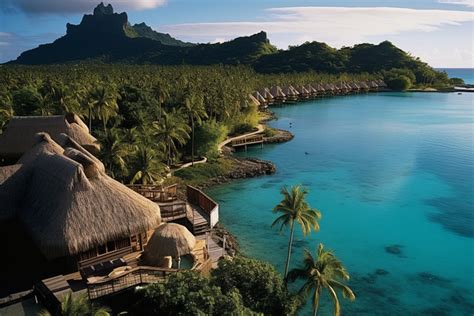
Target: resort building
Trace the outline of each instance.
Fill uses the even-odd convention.
[[[35,116],[13,117],[9,122],[5,130],[0,136],[0,159],[6,161],[2,164],[15,163],[24,153],[32,147],[35,141],[35,134],[41,132],[48,133],[55,142],[60,144],[60,135],[64,133],[83,147],[92,154],[96,154],[100,149],[97,139],[90,134],[88,128],[80,118],[74,114],[66,114],[68,115],[46,116]]]

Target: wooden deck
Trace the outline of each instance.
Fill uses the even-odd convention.
[[[250,145],[261,144],[259,145],[263,146],[264,139],[263,135],[259,134],[255,135],[253,135],[241,138],[234,140],[230,143],[233,148],[245,147],[245,149]]]

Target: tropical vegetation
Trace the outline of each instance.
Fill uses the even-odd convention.
[[[316,209],[311,208],[306,200],[307,190],[300,186],[294,186],[290,188],[283,187],[280,192],[283,197],[280,203],[275,206],[273,212],[281,215],[276,218],[272,224],[272,227],[279,226],[280,232],[289,227],[290,231],[288,246],[287,257],[285,265],[284,278],[287,279],[288,274],[293,242],[295,224],[299,224],[305,236],[312,231],[319,231],[319,224],[318,222],[321,218],[321,213]]]
[[[90,302],[86,293],[74,295],[70,292],[63,297],[60,306],[59,314],[63,316],[107,316],[111,315],[109,309],[105,307],[99,306]],[[48,310],[43,310],[37,315],[42,316],[50,316],[52,315]]]
[[[311,296],[314,316],[318,314],[319,302],[322,291],[326,290],[333,302],[334,316],[339,316],[341,311],[337,290],[342,291],[343,297],[352,301],[355,300],[355,295],[349,286],[343,283],[350,278],[349,274],[344,267],[339,259],[335,256],[333,252],[329,250],[325,250],[323,244],[320,243],[316,251],[316,257],[313,256],[311,252],[305,249],[304,254],[303,267],[294,269],[290,272],[289,276],[290,280],[303,279],[304,283],[298,293],[305,298]]]
[[[204,156],[209,159],[215,171],[219,171],[217,144],[225,139],[227,135],[244,133],[255,127],[259,119],[258,107],[247,96],[258,88],[278,84],[305,84],[309,82],[333,82],[371,79],[377,76],[367,74],[351,75],[345,74],[335,75],[312,73],[261,75],[247,67],[215,66],[159,66],[74,64],[70,65],[28,66],[0,66],[0,126],[2,130],[14,115],[58,115],[72,112],[78,115],[87,123],[93,135],[97,137],[102,147],[100,157],[110,175],[123,182],[148,183],[158,182],[175,165],[199,159]]]

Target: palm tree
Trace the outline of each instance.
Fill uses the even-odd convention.
[[[191,152],[192,164],[194,167],[194,151],[195,127],[195,123],[200,125],[203,119],[208,117],[204,105],[204,101],[202,96],[193,95],[186,98],[183,107],[191,123]]]
[[[104,164],[110,176],[114,178],[118,177],[122,177],[128,174],[126,159],[130,155],[131,151],[130,145],[124,141],[119,132],[115,127],[111,129],[99,134],[98,138],[101,145],[100,158]]]
[[[142,184],[153,184],[161,178],[163,173],[166,169],[164,164],[160,160],[157,153],[154,149],[141,145],[139,145],[137,150],[134,156],[132,164],[133,168],[133,176],[131,180],[131,184],[139,182]]]
[[[156,130],[156,135],[159,141],[161,141],[166,145],[167,157],[168,166],[171,166],[173,154],[175,154],[178,152],[177,145],[184,145],[189,138],[189,132],[190,128],[184,121],[181,113],[179,112],[173,111],[169,113],[163,113],[162,119],[158,122],[154,122],[153,125]]]
[[[299,291],[300,295],[306,298],[313,292],[313,296],[312,300],[313,306],[313,316],[317,315],[319,304],[319,300],[322,290],[326,289],[332,298],[334,305],[334,316],[340,316],[340,305],[336,290],[342,291],[343,297],[353,301],[355,300],[355,295],[349,287],[341,282],[350,279],[350,276],[340,261],[332,251],[324,250],[324,246],[320,243],[317,249],[317,260],[312,256],[311,252],[305,249],[304,254],[304,267],[292,270],[289,275],[289,279],[294,280],[300,278],[306,281]]]
[[[90,303],[86,294],[80,294],[76,296],[72,297],[72,291],[66,294],[61,303],[60,309],[60,314],[64,316],[110,316],[110,310],[104,307],[98,307]],[[51,313],[45,310],[43,310],[37,315],[42,316],[51,316]]]
[[[91,109],[95,109],[97,117],[102,120],[104,131],[106,130],[106,125],[109,119],[117,115],[118,109],[117,99],[118,95],[116,91],[104,86],[98,86],[90,92],[89,116],[92,117]],[[91,126],[88,127],[91,128]]]
[[[312,230],[319,231],[319,226],[318,222],[321,217],[321,213],[316,209],[311,209],[305,198],[308,193],[306,189],[299,186],[293,186],[289,191],[287,187],[283,187],[280,192],[284,197],[278,205],[273,210],[274,213],[282,213],[272,224],[271,226],[280,225],[280,233],[285,227],[290,226],[290,233],[287,257],[284,274],[285,282],[288,274],[294,231],[294,226],[295,222],[299,223],[302,229],[304,235],[309,234]]]

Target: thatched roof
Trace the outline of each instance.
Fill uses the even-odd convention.
[[[94,154],[98,152],[100,148],[96,140],[89,132],[87,127],[77,115],[71,114],[66,115],[50,116],[35,116],[13,117],[8,124],[3,134],[0,135],[0,156],[9,157],[18,157],[30,149],[35,142],[34,137],[36,133],[45,132],[49,134],[55,142],[60,143],[59,135],[63,133],[69,136],[86,149]]]
[[[251,94],[249,94],[249,98],[252,103],[256,106],[260,106],[262,104]]]
[[[168,256],[175,258],[188,254],[192,252],[196,243],[195,238],[186,227],[175,223],[164,223],[157,228],[146,245],[144,259],[148,262],[159,262],[163,257]]]
[[[273,86],[272,88],[271,86],[270,93],[275,97],[283,98],[286,97],[281,88],[282,87],[277,86]]]
[[[274,96],[271,94],[269,89],[268,88],[264,88],[257,91],[268,101],[270,101],[274,99]]]
[[[304,87],[312,94],[316,94],[317,92],[317,90],[310,84],[308,84]]]
[[[297,90],[299,94],[307,95],[311,93],[303,86],[297,86],[296,89]]]
[[[364,89],[369,89],[369,87],[366,82],[361,82],[360,81],[359,86]]]
[[[267,102],[265,98],[257,91],[256,91],[251,94],[261,103],[265,103]]]
[[[8,206],[0,206],[0,217],[15,216],[23,225],[47,259],[76,254],[113,240],[124,238],[155,228],[161,223],[159,206],[106,175],[101,164],[98,164],[91,154],[68,146],[61,152],[61,147],[45,133],[36,136],[37,143],[19,160],[26,162],[0,185],[0,197],[9,195]]]

